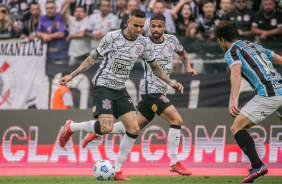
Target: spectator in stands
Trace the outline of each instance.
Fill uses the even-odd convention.
[[[198,18],[199,16],[204,14],[203,9],[203,4],[205,0],[191,0],[190,4],[191,2],[192,14],[194,19]]]
[[[252,23],[254,20],[256,15],[255,14],[253,11],[247,8],[247,0],[235,0],[235,9],[224,17],[226,18],[224,19],[229,20],[235,23],[238,29],[239,34],[241,38],[240,39],[253,41],[254,39],[254,37],[252,31],[251,32]]]
[[[153,12],[154,14],[156,13],[160,13],[164,15],[165,16],[164,12],[165,12],[164,4],[163,1],[159,0],[157,0],[154,6]],[[167,20],[166,18],[166,33],[170,34],[174,34],[176,33],[175,26],[173,21],[170,21],[169,17]],[[149,27],[150,22],[150,18],[146,18],[146,21],[145,22],[143,34],[146,36],[150,36],[151,34]]]
[[[281,12],[277,11],[275,7],[275,3],[274,0],[263,0],[262,5],[262,9],[257,15],[252,25],[252,32],[257,35],[259,35],[261,41],[264,42],[269,42],[267,41],[273,42],[274,40],[279,41],[281,42],[282,34],[282,16]]]
[[[123,18],[126,13],[127,15],[127,0],[116,0],[117,8],[118,8],[116,16],[117,15],[118,17],[118,21],[119,19],[118,25],[120,25]]]
[[[232,6],[231,0],[220,0],[220,5],[219,3],[220,8],[221,9],[217,11],[218,16],[221,17],[226,15],[230,12],[232,7],[231,4]]]
[[[30,14],[28,14],[24,17],[23,21],[23,25],[24,25],[23,29],[21,33],[21,39],[25,39],[27,36],[29,40],[33,40],[35,38],[36,34],[36,29],[37,29],[40,16],[40,7],[38,3],[32,3],[30,6]]]
[[[46,15],[45,6],[46,2],[49,1],[54,1],[56,8],[57,13],[60,13],[62,4],[63,4],[65,0],[34,0],[39,2],[37,3],[40,5],[41,11],[41,16]]]
[[[59,85],[59,86],[55,92],[52,101],[52,108],[50,109],[61,109],[59,110],[68,109],[73,109],[74,107],[72,92],[70,90],[68,86],[63,86]],[[71,73],[64,73],[63,72],[62,77],[67,75]]]
[[[172,0],[160,0],[162,1],[164,6],[164,10],[165,10],[163,14],[166,18],[166,22],[174,22],[173,17],[172,19],[171,11],[173,7],[172,2]],[[156,0],[150,0],[148,7],[149,8],[153,10],[151,11],[153,11],[155,4],[158,1]]]
[[[152,9],[148,7],[150,0],[139,0],[139,8],[146,13],[146,18],[151,17],[153,14],[153,10]]]
[[[10,10],[11,16],[11,20],[12,18],[13,22],[17,22],[19,24],[20,30],[20,32],[23,28],[23,24],[22,19],[29,11],[29,7],[27,1],[28,0],[13,0],[9,2],[8,6]]]
[[[100,13],[93,14],[89,17],[88,22],[86,28],[86,35],[91,38],[92,38],[91,43],[91,53],[95,51],[99,44],[101,40],[105,35],[107,32],[118,29],[118,17],[110,13],[111,9],[110,1],[106,0],[102,0],[100,6]]]
[[[174,20],[175,25],[176,29],[176,34],[179,36],[183,36],[191,38],[191,33],[192,28],[195,28],[195,25],[193,21],[191,7],[189,3],[187,2],[190,0],[180,0],[178,4],[171,10],[171,14]]]
[[[69,47],[68,54],[70,58],[69,63],[70,67],[76,64],[81,64],[82,61],[89,55],[90,49],[90,44],[89,40],[85,36],[84,38],[85,32],[85,31],[88,19],[87,20],[86,15],[85,8],[83,7],[76,6],[74,13],[74,16],[69,15],[68,13],[70,9],[70,5],[72,2],[72,0],[68,0],[62,5],[62,9],[61,13],[63,17],[65,24],[68,26],[69,30],[69,34],[66,39],[69,43]]]
[[[132,10],[137,9],[139,9],[139,5],[137,0],[129,0],[127,3],[127,13],[124,15],[122,20],[120,24],[120,29],[124,29],[127,28],[127,21],[129,18],[129,14],[130,14]]]
[[[36,36],[42,39],[44,43],[48,43],[48,55],[47,60],[48,62],[52,62],[58,64],[67,64],[68,62],[68,45],[65,38],[66,38],[66,30],[64,22],[62,17],[60,13],[56,13],[56,6],[54,1],[47,1],[45,7],[46,11],[46,15],[40,17],[37,30],[36,32]]]
[[[214,26],[218,24],[221,19],[216,13],[215,11],[215,7],[212,0],[207,0],[205,2],[204,0],[203,7],[204,15],[199,15],[199,16],[195,21],[196,27],[191,29],[191,36],[196,38],[201,41],[205,41],[210,40],[214,41],[215,39],[215,35],[214,37],[213,32]]]
[[[0,39],[7,39],[14,38],[17,32],[19,32],[19,24],[12,21],[11,19],[11,15],[9,9],[6,5],[2,4],[0,4]]]
[[[100,12],[99,7],[100,0],[72,0],[70,7],[71,16],[72,15],[74,15],[75,8],[78,6],[80,7],[84,7],[85,9],[86,14],[89,16],[94,13]]]

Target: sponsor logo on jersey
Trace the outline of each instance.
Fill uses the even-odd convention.
[[[153,104],[152,109],[155,113],[158,109],[157,105],[155,104]]]
[[[161,95],[160,99],[162,99],[165,103],[169,102],[169,100],[166,96],[162,95]]]
[[[102,101],[103,103],[102,107],[104,107],[102,108],[107,110],[111,108],[111,101],[107,99],[106,99]]]

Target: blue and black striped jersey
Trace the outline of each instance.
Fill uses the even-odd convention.
[[[230,69],[234,64],[241,64],[241,72],[242,76],[248,81],[250,85],[257,93],[257,95],[266,97],[282,95],[282,80],[281,76],[274,68],[271,62],[274,57],[274,52],[264,48],[262,46],[252,42],[239,40],[239,41],[233,43],[231,47],[228,50],[225,55],[225,59],[228,64]]]

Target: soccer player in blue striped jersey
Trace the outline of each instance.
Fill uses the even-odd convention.
[[[233,124],[230,129],[238,145],[251,161],[252,167],[249,174],[241,183],[252,183],[254,179],[255,179],[262,175],[266,174],[268,170],[262,162],[257,154],[254,142],[247,130],[264,119],[276,110],[282,121],[282,79],[280,74],[273,67],[272,63],[276,63],[282,65],[282,57],[269,50],[264,48],[260,45],[249,41],[238,40],[239,34],[234,22],[227,21],[222,21],[214,28],[214,33],[218,40],[220,46],[225,53],[225,59],[231,71],[230,77],[231,83],[231,101],[229,107],[229,113],[234,117],[236,117]],[[238,95],[241,83],[241,77],[245,78],[256,92],[255,97],[248,102],[240,111],[238,108]]]

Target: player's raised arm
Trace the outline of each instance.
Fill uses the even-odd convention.
[[[149,64],[154,74],[158,77],[164,81],[173,88],[179,90],[183,95],[183,91],[184,87],[179,83],[173,83],[170,79],[162,69],[159,65],[158,65],[156,60],[155,60],[152,62],[147,63]]]
[[[183,52],[179,52],[177,53],[180,58],[181,61],[184,65],[186,69],[187,74],[188,73],[191,73],[193,77],[194,76],[197,76],[197,71],[192,68],[189,61],[188,56],[188,55],[184,49]]]
[[[99,57],[97,51],[94,52],[94,53],[85,59],[82,63],[75,71],[70,74],[66,76],[61,78],[59,82],[61,84],[59,85],[65,86],[68,84],[66,83],[72,80],[72,79],[81,73],[85,71],[91,67],[91,66],[95,64],[97,58]]]

